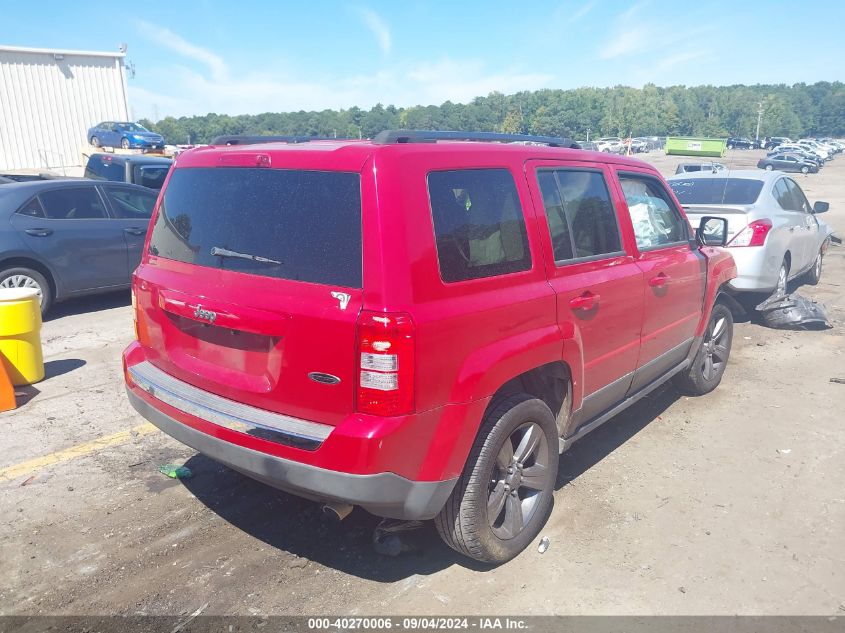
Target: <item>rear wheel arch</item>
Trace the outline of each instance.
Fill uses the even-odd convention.
[[[493,395],[483,415],[482,419],[503,400],[520,393],[532,396],[544,402],[552,412],[558,423],[561,434],[567,429],[563,428],[568,421],[571,413],[573,396],[572,379],[572,370],[568,363],[561,361],[553,361],[524,372],[510,379],[500,386]]]

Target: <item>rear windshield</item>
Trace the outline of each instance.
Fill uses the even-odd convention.
[[[692,178],[688,179],[671,179],[669,183],[676,196],[682,205],[709,204],[718,204],[737,205],[753,204],[758,198],[763,186],[763,182],[758,180],[735,178]]]
[[[152,233],[150,245],[151,254],[192,264],[270,277],[330,285],[360,288],[362,284],[362,265],[360,180],[358,173],[245,168],[185,168],[174,171],[167,187]]]

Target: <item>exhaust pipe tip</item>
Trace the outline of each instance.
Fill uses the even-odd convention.
[[[352,511],[355,507],[349,504],[337,503],[327,503],[322,506],[323,515],[334,521],[339,522],[344,520]]]

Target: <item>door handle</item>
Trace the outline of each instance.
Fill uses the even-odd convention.
[[[572,309],[582,309],[589,310],[593,308],[595,304],[599,302],[601,296],[587,291],[581,295],[575,297],[570,300],[569,304]]]
[[[28,235],[40,237],[45,237],[51,235],[53,231],[51,229],[41,228],[33,228],[29,229],[25,229],[25,231]]]
[[[656,276],[649,279],[648,282],[649,286],[654,287],[665,287],[670,279],[670,277],[664,273],[661,273]]]
[[[129,234],[138,236],[143,235],[147,232],[146,231],[142,229],[141,229],[133,227],[129,228],[124,228],[124,232],[128,233]]]

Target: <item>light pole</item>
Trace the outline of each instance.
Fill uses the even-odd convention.
[[[760,101],[758,105],[758,116],[757,123],[755,140],[759,142],[759,137],[762,118],[763,113],[764,109],[764,102]]]

